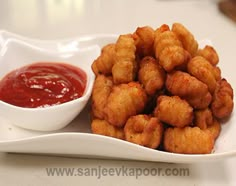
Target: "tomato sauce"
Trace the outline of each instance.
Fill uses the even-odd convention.
[[[52,106],[67,102],[78,98],[82,96],[85,90],[87,79],[86,73],[81,69],[77,67],[67,64],[62,63],[46,62],[40,62],[22,67],[11,72],[4,77],[0,82],[0,100],[16,106],[31,108]]]

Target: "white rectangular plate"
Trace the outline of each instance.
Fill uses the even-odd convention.
[[[90,109],[89,105],[88,105],[79,116],[70,124],[65,128],[61,130],[50,132],[39,132],[27,130],[14,126],[9,122],[0,117],[0,151],[5,152],[28,153],[46,154],[67,156],[84,157],[91,157],[106,158],[139,160],[178,163],[193,163],[203,161],[219,160],[235,156],[236,154],[236,137],[235,133],[236,129],[235,120],[235,113],[232,113],[230,120],[223,124],[221,133],[215,145],[215,148],[212,154],[202,155],[193,155],[175,154],[151,149],[117,139],[99,135],[91,134],[89,117]],[[0,31],[0,49],[8,39],[14,39],[21,40],[37,47],[60,53],[66,50],[75,50],[94,45],[101,47],[109,43],[115,42],[118,36],[114,35],[93,35],[76,38],[54,41],[43,41],[26,38],[21,36],[4,31]],[[230,79],[236,78],[236,74],[232,74]],[[232,84],[234,91],[236,87]],[[223,70],[227,70],[226,66]]]

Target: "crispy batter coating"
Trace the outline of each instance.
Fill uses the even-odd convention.
[[[148,116],[149,115],[135,115],[137,116],[132,116],[128,119],[124,128],[125,135],[125,139],[130,142],[144,146],[155,149],[156,148],[160,145],[163,133],[163,126],[162,124],[157,118]]]
[[[213,94],[215,90],[217,83],[215,76],[215,72],[213,67],[210,62],[208,62],[205,58],[200,56],[195,56],[197,57],[192,58],[189,62],[187,66],[188,71],[191,75],[195,77],[207,85],[210,92]]]
[[[135,76],[136,76],[137,66],[135,59],[135,55],[136,49],[134,41],[135,40],[131,37],[133,36],[129,34],[127,35],[120,35],[116,43],[115,48],[115,53],[114,64],[112,68],[113,81],[115,84],[128,83],[134,80]]]
[[[160,38],[160,34],[166,31],[170,31],[170,29],[168,25],[164,24],[162,25],[154,31],[154,43],[153,45],[154,49],[153,47],[155,54],[155,56],[157,57],[159,56],[159,52],[161,51],[156,50],[157,46],[158,41],[159,43]]]
[[[230,116],[231,113],[233,109],[234,104],[233,101],[233,90],[231,86],[227,81],[226,79],[222,79],[218,84],[215,91],[213,96],[213,100],[211,105],[211,109],[213,114],[216,118],[222,119],[226,117]]]
[[[148,95],[153,95],[159,90],[162,88],[165,82],[165,72],[162,68],[154,58],[149,56],[147,56],[143,58],[140,63],[140,68],[138,74],[138,80],[144,85],[145,91],[146,91]]]
[[[113,85],[112,78],[113,77],[107,77],[103,75],[98,75],[95,80],[93,87],[92,94],[92,111],[93,117],[99,118],[100,119],[104,119],[104,108],[107,102],[107,100],[109,96]]]
[[[105,120],[96,119],[92,120],[91,128],[93,133],[103,135],[112,137],[120,139],[124,139],[125,137],[123,128],[119,128],[112,125],[107,122],[106,120]]]
[[[213,135],[209,132],[204,131],[197,127],[193,127],[186,126],[188,127],[180,128],[168,128],[164,133],[164,149],[167,151],[176,153],[191,154],[206,154],[211,153],[212,150],[214,145],[214,139]]]
[[[139,83],[133,82],[131,82],[127,84],[122,84],[115,86],[113,86],[112,91],[109,96],[105,108],[104,107],[105,118],[108,122],[115,126],[122,127],[125,123],[129,117],[140,113],[144,110],[147,100],[147,96],[144,89],[143,89]]]
[[[183,44],[183,48],[188,51],[191,55],[192,57],[195,56],[196,53],[198,49],[198,44],[191,32],[185,27],[182,24],[178,23],[174,23],[172,26],[172,30],[177,36],[182,43]]]
[[[206,131],[210,132],[211,136],[212,135],[215,140],[217,139],[220,133],[221,129],[221,124],[215,119],[213,119],[213,123],[209,126],[208,127],[206,130]]]
[[[112,69],[114,63],[115,45],[116,44],[109,44],[105,46],[102,49],[100,56],[94,61],[92,65],[92,69],[95,75],[101,74],[110,75],[111,75]]]
[[[153,28],[152,28],[148,26],[143,26],[145,27],[138,27],[134,33],[133,36],[135,42],[136,50],[136,54],[140,57],[149,56],[153,56],[154,54],[153,48],[154,38],[154,32]]]
[[[167,75],[166,86],[167,90],[174,95],[180,96],[182,98],[187,100],[193,108],[198,109],[203,109],[209,106],[210,103],[212,99],[212,97],[208,89],[207,85],[202,82],[196,78],[185,72],[177,71],[170,73]]]
[[[164,32],[157,30],[155,35],[156,37],[154,42],[155,42],[154,46],[156,47],[154,49],[156,58],[159,59],[159,62],[162,67],[168,72],[172,71],[174,68],[180,66],[184,64],[189,60],[190,56],[187,51],[184,50],[181,43],[174,33],[171,31],[164,31]]]
[[[196,78],[187,73],[179,71],[175,71],[175,72],[167,74],[166,87],[173,95],[177,95],[181,97],[194,97],[198,96],[199,97],[204,96],[208,93],[208,89],[207,85],[203,83]]]
[[[212,100],[212,96],[211,96],[210,92],[207,92],[207,94],[199,97],[198,96],[194,96],[193,98],[193,96],[185,97],[185,98],[191,106],[195,109],[203,109],[207,108],[210,104]]]
[[[203,130],[208,128],[209,126],[213,124],[213,117],[210,109],[209,108],[205,108],[207,109],[198,110],[197,109],[194,113],[195,118],[194,116],[194,125],[198,127]]]
[[[213,66],[217,65],[219,61],[219,57],[216,51],[212,46],[206,45],[203,49],[199,49],[197,53],[197,55],[201,56],[207,59]]]
[[[157,100],[157,106],[154,112],[154,116],[157,116],[160,120],[161,121],[166,123],[172,126],[179,127],[184,127],[191,124],[193,119],[193,108],[189,105],[187,101],[184,100],[177,96],[171,96],[173,97],[167,96],[159,96]]]
[[[164,69],[168,72],[169,72],[175,69],[175,68],[178,69],[178,68],[183,66],[187,64],[187,63],[190,58],[189,53],[184,50],[183,48],[176,46],[169,46],[164,49],[160,55],[159,62]]]
[[[159,58],[161,54],[162,51],[167,47],[173,45],[173,46],[177,46],[182,47],[182,45],[180,41],[178,39],[174,33],[169,30],[161,30],[157,29],[155,32],[155,46],[154,44],[155,48],[154,47],[155,51],[155,54],[156,58]]]

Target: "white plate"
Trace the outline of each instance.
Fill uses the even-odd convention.
[[[124,141],[100,135],[91,134],[89,116],[89,104],[74,121],[64,129],[52,132],[39,132],[22,129],[12,125],[7,121],[0,117],[0,151],[5,152],[28,153],[47,154],[64,156],[85,157],[110,158],[117,159],[126,159],[137,160],[154,161],[176,163],[195,163],[202,161],[221,160],[236,155],[236,134],[235,136],[236,126],[234,123],[236,118],[233,112],[230,120],[223,124],[222,131],[216,143],[214,151],[212,154],[204,155],[187,155],[170,153],[151,149]],[[37,47],[48,50],[60,53],[61,51],[70,50],[70,51],[89,46],[96,45],[101,47],[108,43],[115,42],[117,35],[96,35],[86,36],[78,38],[68,39],[57,41],[43,41],[31,39],[20,36],[4,31],[0,31],[0,49],[8,39],[14,39],[21,40]],[[234,91],[236,87],[233,85]]]

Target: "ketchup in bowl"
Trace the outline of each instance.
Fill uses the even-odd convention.
[[[0,82],[0,100],[13,105],[22,107],[33,108],[40,107],[44,107],[61,104],[81,97],[84,93],[87,82],[87,77],[85,72],[81,69],[77,67],[67,64],[62,63],[46,62],[40,62],[28,65],[15,70],[6,75]]]

